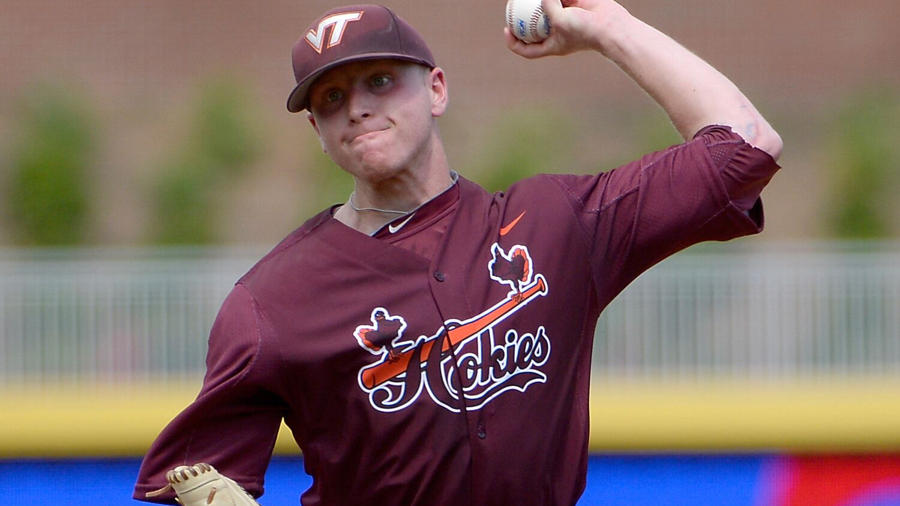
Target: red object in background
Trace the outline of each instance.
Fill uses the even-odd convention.
[[[776,495],[775,506],[871,506],[900,505],[900,455],[866,455],[864,456],[817,456],[789,457],[781,462],[778,471],[779,490]]]

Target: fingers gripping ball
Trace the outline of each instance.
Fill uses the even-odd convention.
[[[541,0],[508,0],[506,6],[506,20],[508,28],[515,37],[527,43],[540,42],[548,37],[551,29],[549,20],[544,13]]]

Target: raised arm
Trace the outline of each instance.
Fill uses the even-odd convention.
[[[740,90],[727,78],[703,60],[666,35],[631,15],[623,6],[611,0],[561,0],[543,0],[543,7],[552,27],[549,37],[539,44],[522,43],[505,28],[506,43],[512,51],[526,58],[535,58],[552,55],[563,55],[583,50],[595,50],[613,61],[662,106],[681,135],[687,140],[705,126],[716,124],[729,126],[747,142],[771,155],[776,161],[780,156],[783,145],[781,138]]]

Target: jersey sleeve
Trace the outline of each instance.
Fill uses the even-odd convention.
[[[210,332],[206,372],[201,390],[196,399],[165,428],[154,442],[143,460],[134,492],[134,499],[174,504],[174,494],[170,492],[148,500],[146,493],[166,486],[165,473],[180,465],[191,465],[201,462],[211,464],[220,472],[236,481],[255,497],[262,495],[265,471],[269,463],[279,427],[285,411],[284,404],[268,385],[274,384],[273,377],[278,368],[278,353],[271,327],[262,316],[256,303],[243,285],[237,284],[225,300]]]
[[[764,224],[760,192],[779,167],[767,153],[751,146],[727,127],[711,126],[702,130],[690,141],[649,155],[608,172],[590,176],[551,175],[574,212],[579,231],[589,250],[595,283],[601,303],[605,305],[640,274],[664,258],[693,244],[704,241],[723,241],[760,232]]]

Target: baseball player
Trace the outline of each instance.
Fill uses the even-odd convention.
[[[492,194],[450,170],[436,121],[448,109],[447,79],[420,34],[389,9],[371,5],[338,7],[315,19],[292,49],[296,85],[287,102],[290,112],[304,112],[329,156],[355,180],[355,190],[344,204],[325,209],[288,236],[236,283],[211,329],[206,375],[199,396],[164,429],[144,459],[134,494],[136,499],[191,504],[256,504],[281,420],[291,429],[314,483],[300,498],[303,505],[574,505],[585,488],[589,424],[588,407],[592,339],[599,314],[634,278],[665,257],[699,241],[721,241],[762,231],[764,214],[758,194],[777,170],[782,140],[743,94],[712,67],[611,0],[546,0],[543,7],[554,29],[543,43],[525,45],[506,31],[506,44],[526,59],[592,49],[614,61],[662,106],[686,141],[608,172],[591,175],[565,175],[557,167],[512,185],[506,192]]]

